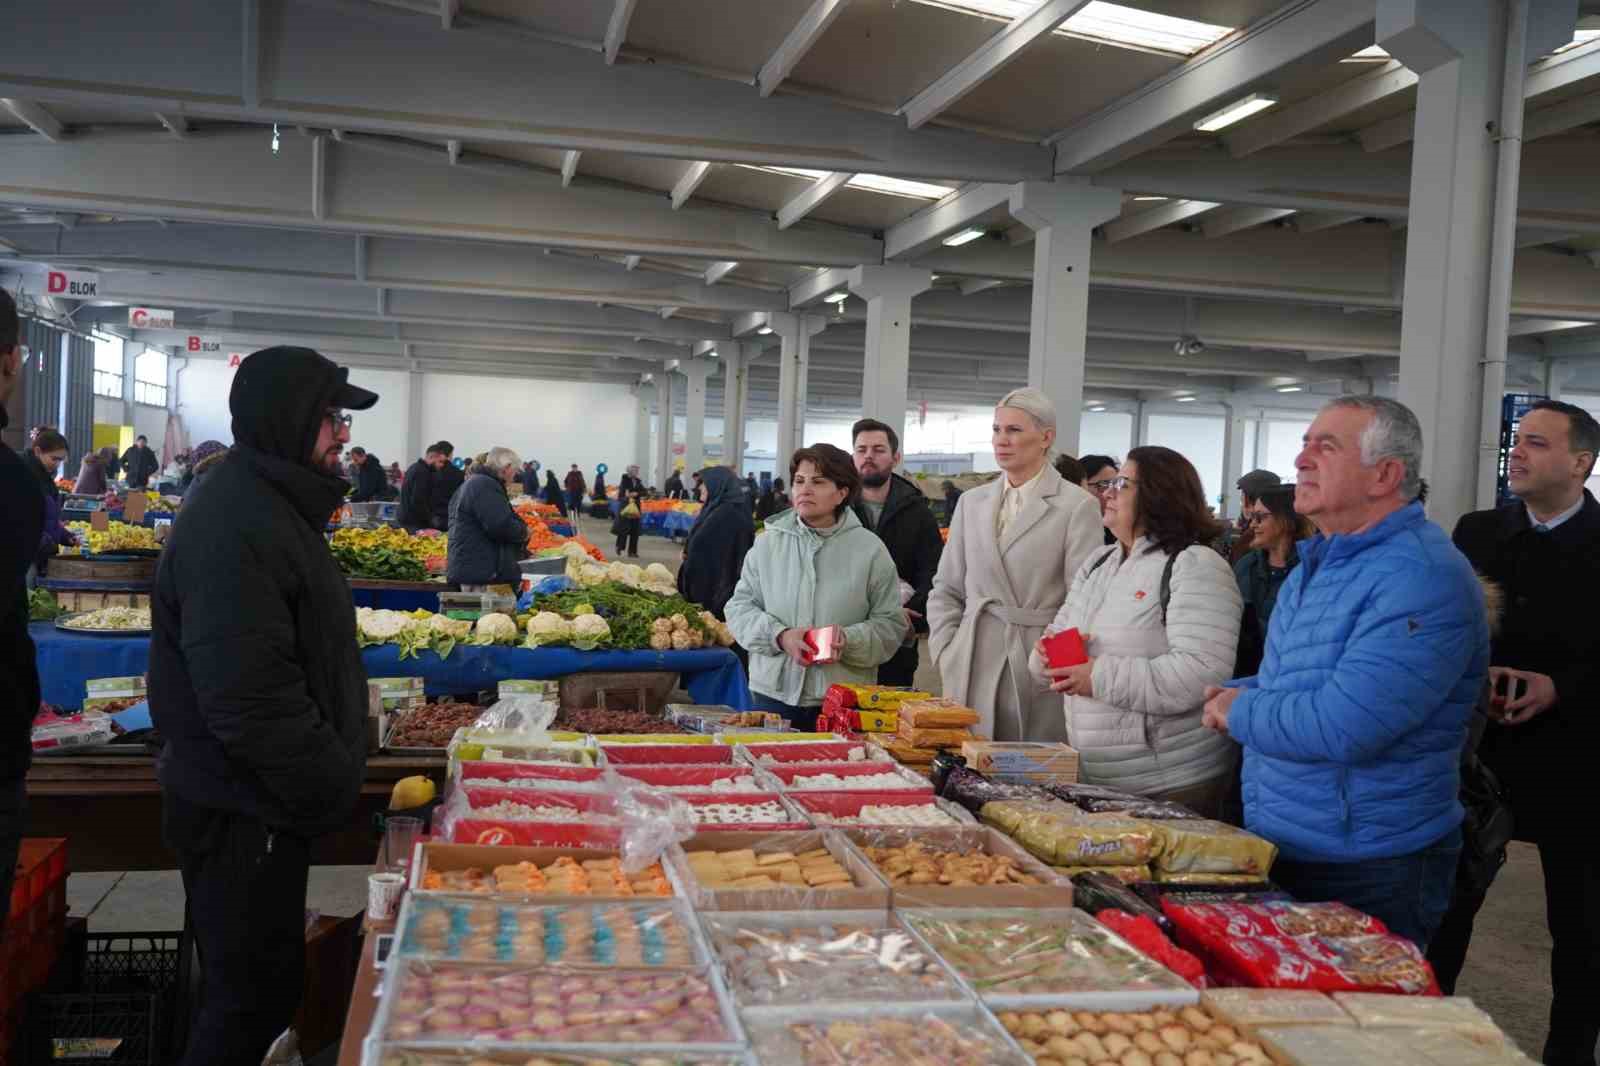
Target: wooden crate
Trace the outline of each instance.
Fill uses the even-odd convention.
[[[560,706],[573,709],[597,708],[661,713],[678,684],[680,675],[675,672],[639,671],[635,672],[597,672],[572,674],[560,679]]]
[[[148,592],[85,590],[56,590],[54,594],[60,607],[65,611],[73,613],[91,611],[113,606],[134,607],[150,607],[150,596]]]

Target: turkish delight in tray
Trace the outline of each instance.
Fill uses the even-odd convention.
[[[698,829],[702,831],[725,829],[778,831],[807,829],[811,827],[811,820],[784,795],[774,792],[741,793],[685,792],[676,795],[689,805]]]
[[[992,1007],[1046,1005],[1090,1009],[1121,1009],[1146,1006],[1196,1003],[1199,993],[1184,980],[1144,955],[1084,912],[1073,909],[1013,908],[949,908],[900,910],[901,918]]]
[[[949,969],[888,911],[840,911],[820,914],[813,912],[709,913],[701,916],[702,926],[736,1003],[744,1009],[867,1002],[964,1002],[968,995]]]
[[[762,770],[779,781],[784,791],[871,792],[902,790],[931,793],[932,787],[929,781],[895,764],[876,760],[867,762],[851,762],[804,764],[773,764],[764,766]]]
[[[608,1051],[601,1055],[591,1048],[580,1051],[561,1051],[545,1048],[534,1051],[509,1051],[489,1052],[461,1049],[423,1049],[379,1042],[367,1046],[362,1066],[749,1066],[752,1060],[744,1053],[689,1052],[668,1050]]]
[[[617,850],[540,847],[488,846],[427,841],[419,845],[419,860],[413,864],[411,890],[418,891],[493,896],[510,899],[525,898],[552,899],[575,898],[605,900],[672,896],[673,891],[660,860],[633,874],[623,870]]]
[[[742,765],[722,764],[691,765],[683,764],[659,765],[614,764],[610,767],[618,788],[639,784],[674,792],[745,793],[774,791],[769,782],[759,777],[756,768]]]
[[[667,854],[667,871],[681,895],[690,900],[697,911],[731,911],[888,910],[890,892],[858,852],[836,834],[815,830],[770,833],[732,830],[700,833]]]
[[[401,956],[442,961],[466,961],[554,967],[699,968],[709,962],[692,915],[684,903],[671,900],[637,903],[543,905],[422,893],[408,895],[399,921],[397,948]]]
[[[890,886],[895,907],[1002,907],[1011,906],[1070,907],[1074,901],[1074,892],[1067,879],[1058,875],[1003,835],[982,825],[932,829],[885,827],[844,828],[835,831],[850,841]]]
[[[736,745],[735,750],[746,763],[761,766],[789,764],[879,761],[887,763],[891,760],[882,750],[863,743],[844,741],[747,743]]]
[[[896,792],[787,793],[787,797],[818,825],[839,826],[900,826],[933,828],[969,826],[975,823],[963,808],[929,794],[901,790]]]
[[[899,1008],[885,1004],[864,1004],[851,1008],[801,1008],[788,1012],[766,1012],[750,1018],[749,1029],[753,1052],[763,1066],[998,1066],[1031,1066],[1032,1061],[988,1013],[974,1005]]]

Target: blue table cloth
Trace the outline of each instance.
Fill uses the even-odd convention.
[[[580,651],[563,648],[457,647],[446,660],[427,650],[420,657],[400,660],[398,647],[387,645],[365,648],[362,656],[368,677],[422,676],[429,694],[461,693],[493,688],[502,679],[553,679],[572,673],[602,671],[669,671],[681,673],[683,685],[696,703],[726,705],[742,711],[751,706],[744,670],[732,652],[722,648],[687,651]],[[61,707],[78,708],[84,697],[86,681],[92,678],[143,675],[148,669],[149,641],[148,637],[88,636],[59,630],[49,623],[34,623],[29,628],[36,645],[44,701]]]
[[[559,536],[570,537],[575,533],[573,524],[569,521],[558,519],[546,519],[546,525],[551,533]]]
[[[351,588],[353,606],[409,612],[420,609],[435,612],[439,611],[439,591],[452,589],[456,586],[441,585],[439,589],[430,591],[398,589]]]

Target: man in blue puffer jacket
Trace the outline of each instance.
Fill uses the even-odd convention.
[[[1459,759],[1468,723],[1488,672],[1489,636],[1482,592],[1470,565],[1443,530],[1426,519],[1420,500],[1421,429],[1413,412],[1393,399],[1342,396],[1319,411],[1297,460],[1296,510],[1317,522],[1321,535],[1299,546],[1300,564],[1279,591],[1260,674],[1208,692],[1205,723],[1230,734],[1244,748],[1243,787],[1247,827],[1281,848],[1272,878],[1301,900],[1339,900],[1383,920],[1392,930],[1425,948],[1448,908],[1460,848]]]

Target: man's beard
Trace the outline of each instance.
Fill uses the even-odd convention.
[[[878,488],[884,485],[889,481],[891,474],[887,472],[878,473],[862,475],[862,483],[865,487],[874,488]]]

